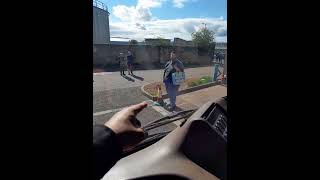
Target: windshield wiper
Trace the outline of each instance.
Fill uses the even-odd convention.
[[[191,116],[195,109],[191,109],[193,110],[188,110],[182,111],[175,113],[172,115],[166,116],[156,120],[148,123],[143,127],[141,128],[145,131],[148,131],[155,128],[165,125],[170,123],[181,119],[185,119]]]

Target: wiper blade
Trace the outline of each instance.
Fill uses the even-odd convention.
[[[141,128],[144,130],[145,134],[145,139],[139,143],[135,146],[129,149],[124,150],[124,156],[128,156],[127,155],[142,149],[156,142],[170,133],[172,131],[168,131],[150,134],[148,132],[149,130],[162,126],[181,119],[185,119],[185,120],[191,116],[195,110],[196,109],[191,109],[193,110],[187,110],[178,112],[168,116],[163,117],[149,123],[148,123],[143,127]]]
[[[143,128],[144,130],[145,131],[146,131],[162,126],[181,119],[187,118],[192,115],[192,114],[195,110],[193,109],[191,110],[187,110],[178,112],[171,115],[167,116],[161,118],[146,124]],[[180,116],[181,115],[183,116]]]
[[[123,155],[125,155],[125,156],[131,153],[146,147],[147,146],[148,146],[153,143],[159,140],[164,137],[172,131],[168,131],[166,132],[156,133],[151,135],[147,135],[147,137],[142,141],[133,147],[129,149],[124,150]]]

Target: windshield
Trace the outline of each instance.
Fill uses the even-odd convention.
[[[227,0],[102,0],[98,1],[93,0],[93,124],[102,124],[106,122],[117,112],[126,107],[144,101],[148,101],[148,107],[138,114],[137,119],[141,121],[142,126],[154,120],[176,112],[198,108],[208,101],[216,99],[227,95]],[[173,130],[177,127],[178,122],[172,122],[156,130],[157,132]]]

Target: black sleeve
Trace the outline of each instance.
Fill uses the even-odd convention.
[[[122,150],[116,139],[116,134],[109,128],[103,125],[95,125],[93,128],[93,155],[94,176],[94,180],[98,180],[102,178],[111,167],[119,160],[121,156]]]

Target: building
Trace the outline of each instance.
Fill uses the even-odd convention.
[[[145,40],[145,44],[148,45],[170,45],[171,41],[170,39],[163,39],[155,38],[157,39],[148,38],[146,39]]]
[[[218,53],[219,52],[223,54],[226,54],[227,50],[227,42],[216,42],[215,47],[215,53]]]
[[[223,49],[227,49],[227,42],[216,42],[216,48]]]
[[[129,45],[129,42],[127,41],[110,41],[110,44],[113,45]]]
[[[180,38],[174,38],[173,43],[174,46],[194,46],[194,43],[192,41],[188,41]]]
[[[93,44],[106,44],[110,43],[110,38],[109,19],[109,13],[106,6],[101,2],[97,0],[94,0],[93,3]]]

